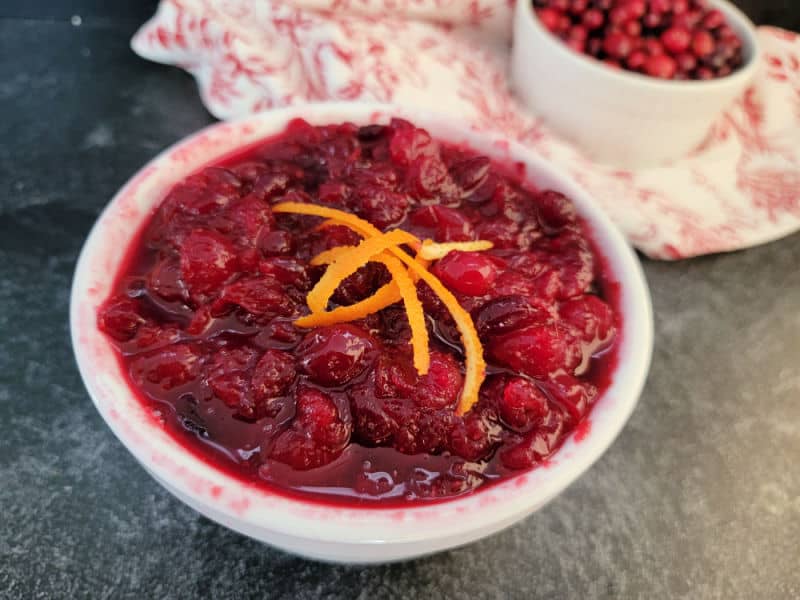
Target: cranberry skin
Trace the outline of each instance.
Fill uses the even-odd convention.
[[[298,470],[306,470],[316,468],[329,463],[339,456],[349,441],[351,428],[341,417],[333,400],[328,394],[314,388],[300,388],[297,393],[296,414],[290,428],[283,432],[276,438],[269,451],[269,458],[286,464]]]
[[[318,328],[308,333],[295,350],[299,368],[315,382],[328,386],[340,386],[351,380],[362,372],[371,364],[376,344],[374,340],[366,330],[351,324],[341,324]]]
[[[254,397],[259,403],[265,403],[271,399],[285,394],[296,377],[296,373],[293,356],[287,352],[271,348],[264,352],[253,370],[251,383]]]
[[[382,353],[376,362],[374,389],[375,395],[380,398],[410,397],[416,393],[418,378],[417,373],[408,357],[399,354],[389,353]]]
[[[563,370],[571,373],[581,363],[582,355],[581,348],[569,330],[560,324],[539,324],[525,327],[519,330],[490,340],[487,348],[489,356],[497,362],[516,371],[537,379],[546,379]]]
[[[677,65],[679,70],[684,73],[689,74],[694,71],[697,66],[697,61],[696,57],[692,53],[685,52],[676,56]]]
[[[348,391],[353,422],[353,435],[360,443],[372,446],[376,446],[388,444],[398,427],[396,420],[384,409],[384,402],[373,395],[368,386],[358,386]]]
[[[357,195],[359,199],[357,213],[376,227],[382,230],[398,224],[405,219],[409,204],[409,200],[404,194],[379,188],[366,188],[359,191]]]
[[[688,49],[692,41],[692,35],[688,29],[681,27],[673,26],[662,33],[661,37],[661,41],[667,51],[674,55],[680,54]]]
[[[466,217],[460,212],[454,209],[439,205],[433,205],[418,209],[410,215],[410,222],[416,226],[434,230],[436,241],[466,241],[473,238],[472,226]]]
[[[556,233],[571,225],[575,224],[577,220],[577,213],[574,206],[570,200],[560,192],[551,190],[547,190],[538,194],[535,199],[537,207],[539,222],[548,234],[552,234]]]
[[[471,296],[481,296],[487,293],[497,277],[497,268],[494,262],[487,256],[478,252],[469,252],[455,251],[450,253],[436,263],[432,270],[433,274],[439,278],[451,291]]]
[[[448,449],[455,455],[472,462],[476,462],[486,458],[498,441],[492,430],[497,429],[482,411],[473,408],[461,421],[456,423],[449,434]]]
[[[497,298],[483,305],[477,312],[475,323],[479,336],[482,340],[488,340],[495,336],[505,334],[528,325],[547,321],[551,315],[541,306],[534,305],[531,299],[518,295]]]
[[[196,346],[188,344],[174,344],[136,357],[131,364],[131,374],[134,380],[146,387],[155,386],[164,391],[168,391],[194,381],[201,375],[202,361],[201,354]]]
[[[180,252],[180,262],[181,278],[193,298],[200,299],[205,296],[217,293],[225,282],[236,272],[237,264],[237,259],[234,247],[228,239],[217,233],[209,230],[195,229],[183,240]]]
[[[288,316],[294,312],[294,307],[292,302],[282,290],[282,284],[274,278],[268,277],[241,279],[225,287],[222,293],[212,306],[212,315],[217,316],[223,316],[234,306],[238,306],[251,315],[260,317],[281,315]]]
[[[471,158],[458,162],[450,167],[450,177],[459,190],[462,198],[467,198],[471,196],[482,186],[488,181],[491,164],[490,160],[486,157],[479,156]]]
[[[505,424],[513,430],[521,432],[527,431],[540,422],[549,412],[548,399],[537,385],[526,379],[515,377],[506,384],[498,401],[498,408],[499,414]]]
[[[653,38],[648,38],[643,41],[643,49],[652,57],[662,55],[664,54],[664,49],[663,45],[660,40]]]
[[[254,413],[249,381],[246,371],[251,367],[257,357],[257,351],[246,346],[235,348],[222,347],[212,353],[206,373],[206,377],[209,385],[214,394],[228,406],[237,409],[238,414],[246,418],[252,418]]]
[[[674,59],[669,56],[661,54],[649,57],[645,63],[644,68],[646,73],[654,77],[664,79],[671,79],[675,74],[677,69],[677,65]]]
[[[460,391],[463,385],[463,377],[458,362],[450,355],[433,350],[431,354],[429,372],[420,378],[414,397],[415,403],[419,406],[432,409],[440,409],[452,406],[456,403]]]
[[[295,249],[294,238],[289,232],[282,230],[270,230],[262,231],[257,240],[257,246],[261,253],[266,256],[283,255],[292,253]]]
[[[98,312],[98,325],[99,329],[116,340],[122,342],[130,341],[136,334],[139,328],[146,320],[141,316],[139,302],[123,295],[115,297],[105,302]]]
[[[713,36],[707,31],[700,30],[694,33],[691,44],[693,53],[699,58],[702,59],[712,54],[715,49],[715,42]]]
[[[597,390],[592,384],[583,382],[568,374],[560,374],[544,384],[553,399],[565,410],[566,416],[573,426],[577,424],[587,413],[597,394]]]
[[[601,299],[593,295],[586,295],[581,297],[564,302],[560,307],[559,312],[562,318],[579,332],[582,340],[587,343],[606,342],[614,335],[614,314],[610,307]]]

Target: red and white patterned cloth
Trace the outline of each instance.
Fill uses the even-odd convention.
[[[595,196],[635,246],[653,258],[672,259],[743,248],[776,239],[800,229],[800,35],[767,26],[759,29],[765,61],[753,87],[716,123],[706,143],[692,155],[668,165],[637,171],[622,171],[590,162],[517,104],[508,89],[507,72],[512,0],[162,0],[156,15],[141,28],[132,40],[133,50],[147,59],[184,68],[196,77],[204,103],[213,115],[225,119],[299,102],[332,100],[379,101],[415,106],[459,116],[478,129],[493,129],[526,144],[570,173]]]

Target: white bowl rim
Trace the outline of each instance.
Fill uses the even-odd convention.
[[[509,524],[541,507],[575,480],[601,456],[618,435],[638,402],[650,366],[653,344],[652,305],[641,265],[625,239],[589,195],[567,176],[528,149],[493,133],[469,131],[462,122],[435,113],[388,104],[336,102],[293,106],[212,125],[164,150],[129,180],[106,206],[89,234],[77,262],[70,299],[70,324],[73,347],[81,375],[94,404],[107,424],[138,461],[158,479],[163,480],[207,510],[207,515],[222,514],[241,531],[268,542],[269,531],[306,540],[347,544],[403,544],[468,536],[475,538]],[[199,166],[178,173],[173,162],[179,155],[201,157],[201,164],[209,164],[240,147],[282,131],[289,120],[300,117],[317,124],[349,121],[362,124],[399,116],[431,130],[434,137],[484,150],[498,160],[518,160],[531,170],[530,178],[568,194],[593,230],[594,238],[608,262],[613,277],[620,285],[624,335],[618,350],[618,363],[611,386],[599,399],[589,416],[591,427],[578,442],[576,431],[546,465],[469,495],[442,502],[397,508],[341,506],[294,498],[257,486],[249,485],[209,465],[163,431],[131,393],[119,368],[97,369],[95,362],[115,355],[111,342],[96,328],[96,308],[106,297],[99,294],[89,270],[109,258],[100,254],[107,251],[123,253],[126,246],[113,236],[115,219],[143,220],[147,215],[132,215],[123,200],[136,198],[136,191],[158,174],[170,180],[159,187],[161,195],[149,204],[156,205],[168,188]],[[123,414],[121,400],[135,408]]]
[[[745,48],[750,48],[750,54],[741,68],[724,77],[707,80],[665,80],[630,71],[609,68],[593,57],[574,51],[544,27],[540,20],[536,15],[531,0],[517,0],[518,4],[515,18],[523,18],[539,33],[545,38],[550,48],[576,65],[591,72],[596,75],[605,77],[620,84],[627,84],[664,93],[703,93],[716,88],[736,87],[750,81],[760,64],[761,46],[754,24],[744,12],[727,0],[707,0],[709,4],[723,11],[728,19],[733,18],[734,22],[730,23],[738,33],[745,35],[747,39],[742,41]]]

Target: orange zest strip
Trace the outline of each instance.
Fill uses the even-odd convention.
[[[307,296],[307,303],[312,313],[324,312],[331,297],[343,280],[351,275],[377,255],[388,249],[397,250],[396,254],[403,255],[410,261],[414,262],[412,258],[396,246],[407,243],[415,237],[401,230],[394,230],[387,233],[365,239],[352,251],[340,255],[328,268],[321,278]]]
[[[427,239],[422,242],[418,255],[427,260],[438,260],[442,258],[452,251],[456,251],[473,252],[487,250],[493,248],[493,243],[485,240],[481,240],[462,242],[454,242],[436,243],[429,239]]]
[[[463,415],[468,412],[477,401],[480,387],[485,377],[486,365],[483,355],[483,350],[476,330],[470,315],[458,302],[454,295],[433,275],[404,252],[405,257],[399,257],[418,277],[427,283],[447,307],[455,322],[460,334],[465,353],[465,376],[464,385],[456,411],[456,415]]]
[[[313,266],[326,265],[330,264],[345,252],[355,249],[356,246],[344,245],[340,246],[334,247],[319,253],[311,259],[309,264]]]
[[[390,282],[380,288],[369,297],[355,304],[351,305],[338,307],[330,311],[313,313],[295,320],[294,324],[299,327],[307,328],[330,325],[356,320],[377,312],[401,300],[401,295],[395,282]]]
[[[369,222],[354,215],[337,209],[311,204],[292,202],[284,202],[276,204],[272,207],[272,211],[276,213],[288,213],[309,215],[322,217],[333,221],[337,224],[345,225],[364,236],[376,236],[383,233],[375,227]]]
[[[413,360],[415,368],[420,375],[428,374],[430,364],[429,339],[422,305],[417,294],[416,286],[400,261],[386,252],[375,258],[386,266],[402,297],[407,315],[411,331],[411,341],[413,352]]]

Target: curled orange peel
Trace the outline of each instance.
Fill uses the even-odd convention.
[[[464,384],[456,410],[457,415],[466,414],[478,400],[480,387],[485,377],[486,366],[480,341],[470,315],[459,303],[457,299],[427,268],[431,260],[440,259],[453,250],[476,251],[490,249],[492,244],[486,241],[436,243],[429,240],[422,241],[401,229],[383,233],[367,221],[349,213],[326,207],[308,204],[286,202],[273,206],[273,212],[313,215],[327,219],[322,225],[345,225],[365,238],[358,246],[344,246],[332,248],[317,255],[310,262],[315,265],[328,264],[328,270],[307,296],[307,302],[312,314],[296,319],[295,324],[301,327],[313,327],[355,320],[376,312],[403,299],[411,330],[414,365],[420,375],[427,374],[429,367],[428,335],[423,309],[416,290],[415,282],[422,279],[447,307],[453,318],[460,335],[465,354],[465,373]],[[326,311],[328,301],[342,281],[368,262],[380,262],[386,266],[392,278],[391,282],[378,289],[373,295],[355,304]],[[411,257],[400,245],[407,245],[417,251],[417,257]]]
[[[427,239],[422,242],[418,255],[422,258],[428,260],[438,260],[443,258],[449,253],[453,251],[473,252],[487,250],[493,248],[493,243],[489,241],[483,240],[460,242],[453,242],[437,243]]]

